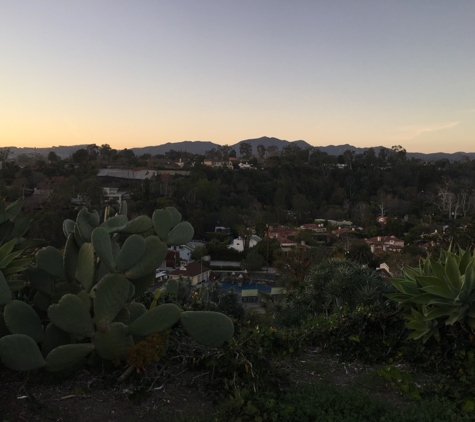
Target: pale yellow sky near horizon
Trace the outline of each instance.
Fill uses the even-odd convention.
[[[366,135],[370,128],[365,128],[364,124],[348,123],[339,125],[332,131],[321,124],[316,126],[312,134],[305,130],[295,130],[282,124],[283,117],[275,126],[282,129],[269,129],[255,122],[255,129],[244,127],[229,131],[222,123],[206,129],[206,122],[190,122],[185,125],[160,129],[154,128],[152,123],[144,121],[138,125],[134,122],[125,120],[115,123],[108,119],[84,122],[72,117],[49,121],[47,116],[33,116],[22,119],[12,116],[5,122],[7,113],[2,113],[2,122],[0,126],[0,148],[5,146],[48,148],[54,146],[64,146],[88,144],[107,144],[116,149],[133,148],[160,145],[169,142],[173,143],[189,140],[209,141],[222,145],[227,144],[232,145],[242,140],[267,136],[292,141],[301,139],[314,146],[340,145],[349,144],[358,147],[368,147],[402,145],[409,152],[475,152],[475,144],[470,130],[464,137],[463,130],[463,123],[457,121],[438,124],[418,125],[405,125],[386,131],[382,124],[372,126],[373,136]],[[314,132],[319,132],[321,136],[315,137]],[[352,131],[351,136],[345,134]],[[203,135],[197,137],[194,133]]]

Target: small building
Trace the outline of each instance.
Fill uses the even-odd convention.
[[[325,226],[324,223],[316,223],[318,224],[312,223],[308,223],[310,224],[304,224],[299,227],[303,230],[310,230],[315,232],[316,233],[326,233],[326,231],[327,231]]]
[[[120,204],[124,199],[128,199],[129,197],[126,192],[122,191],[119,191],[118,188],[114,187],[104,187],[103,190],[104,199],[107,201],[116,201]]]
[[[240,252],[243,252],[246,247],[246,240],[239,236],[239,237],[235,239],[233,239],[232,243],[227,247],[230,249],[234,249]],[[248,242],[248,247],[251,248],[255,246],[261,239],[259,236],[255,235],[251,235]]]
[[[190,261],[193,253],[193,248],[187,245],[181,245],[179,246],[169,246],[168,249],[170,251],[177,252],[180,260],[183,261]]]
[[[331,233],[335,235],[335,236],[339,238],[343,235],[347,234],[347,235],[351,234],[355,234],[355,230],[353,229],[342,228],[338,228]]]
[[[401,252],[404,246],[404,241],[393,236],[379,236],[364,240],[370,247],[372,253],[391,252]]]
[[[197,261],[188,263],[182,261],[180,267],[176,269],[170,273],[170,278],[175,279],[182,277],[190,279],[192,285],[196,285],[201,283],[210,279],[211,269],[205,266],[200,262]]]
[[[207,166],[213,167],[216,168],[224,168],[233,169],[233,163],[230,161],[207,160],[204,160],[203,164]]]

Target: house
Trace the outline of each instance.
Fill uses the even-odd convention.
[[[170,251],[177,252],[179,257],[179,260],[184,261],[190,261],[193,253],[193,248],[187,245],[182,245],[178,246],[169,246],[168,249]]]
[[[317,233],[326,233],[326,228],[323,223],[313,224],[315,223],[308,223],[310,224],[305,224],[300,226],[301,229],[306,230],[311,230]]]
[[[170,273],[170,278],[175,279],[182,277],[190,279],[192,285],[196,285],[210,279],[211,269],[205,266],[200,262],[197,261],[188,263],[182,261],[181,266]]]
[[[404,245],[404,241],[393,236],[378,236],[369,239],[365,239],[365,242],[370,246],[372,253],[391,252],[399,252],[403,249]]]
[[[287,249],[297,245],[296,241],[289,239],[289,237],[297,236],[297,231],[295,230],[280,226],[281,227],[275,227],[269,226],[267,233],[267,236],[272,239],[272,238],[276,239],[279,243],[282,249]]]
[[[203,164],[207,166],[218,168],[224,168],[233,169],[233,163],[230,161],[207,160],[206,160],[204,160]]]
[[[233,239],[232,243],[227,247],[230,249],[234,249],[240,252],[244,251],[246,245],[246,241],[240,235],[237,239]],[[259,236],[255,235],[251,235],[251,236],[248,242],[248,247],[251,248],[257,244],[261,239]]]
[[[283,237],[277,237],[276,239],[279,243],[281,248],[285,251],[286,251],[290,248],[297,246],[297,242]]]
[[[100,169],[97,175],[97,177],[126,179],[141,180],[150,179],[158,174],[158,170],[144,169],[118,169],[108,168],[106,169]]]
[[[333,234],[339,238],[343,235],[348,234],[354,234],[356,230],[352,229],[343,228],[339,228],[335,230],[331,233]]]
[[[286,238],[290,236],[294,236],[298,235],[296,230],[287,228],[282,226],[276,227],[269,226],[267,233],[268,237],[273,238]]]

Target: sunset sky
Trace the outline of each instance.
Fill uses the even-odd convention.
[[[0,146],[35,147],[107,143],[118,149],[192,140],[211,141],[220,144],[233,144],[243,139],[271,136],[288,140],[302,139],[313,145],[348,144],[360,147],[401,145],[411,152],[475,152],[475,1],[393,0],[168,0],[68,0],[0,1]]]

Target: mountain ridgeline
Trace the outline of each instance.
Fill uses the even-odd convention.
[[[304,149],[308,148],[313,149],[317,149],[330,155],[338,156],[348,150],[360,155],[371,147],[357,147],[347,144],[341,145],[313,146],[303,140],[288,141],[279,139],[274,137],[265,137],[243,140],[233,145],[229,145],[230,149],[234,149],[239,157],[240,144],[247,143],[251,145],[253,154],[257,154],[257,145],[263,145],[266,149],[271,146],[281,150],[288,145],[292,144]],[[161,145],[143,147],[139,148],[129,148],[138,156],[145,154],[156,155],[163,155],[172,150],[204,155],[209,150],[220,147],[220,145],[209,141],[184,141],[173,143],[169,142]],[[21,154],[39,154],[47,156],[49,152],[54,151],[60,158],[67,158],[80,149],[86,149],[88,145],[83,143],[82,145],[66,146],[54,146],[47,148],[35,148],[25,147],[21,148],[12,146],[6,148],[10,148],[10,157],[15,158]],[[407,157],[412,158],[421,159],[425,161],[434,161],[443,159],[447,159],[451,161],[459,161],[468,156],[470,160],[475,159],[475,153],[458,152],[452,153],[439,152],[426,154],[415,152],[407,152]],[[386,147],[380,146],[372,147],[377,155],[381,149]]]

